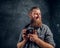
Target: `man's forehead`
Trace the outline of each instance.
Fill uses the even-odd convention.
[[[33,9],[32,12],[41,12],[40,9]]]

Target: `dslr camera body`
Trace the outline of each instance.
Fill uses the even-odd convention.
[[[33,34],[34,33],[34,29],[32,27],[31,29],[27,29],[26,34],[27,36],[29,34]]]

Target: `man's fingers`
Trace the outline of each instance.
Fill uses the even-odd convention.
[[[33,37],[33,35],[32,34],[28,34],[29,37]]]
[[[24,34],[23,37],[26,37]]]
[[[26,29],[23,29],[22,32],[25,36],[26,34]]]
[[[22,32],[26,32],[26,29],[23,29]]]
[[[33,34],[37,34],[37,30],[32,31],[35,33]]]

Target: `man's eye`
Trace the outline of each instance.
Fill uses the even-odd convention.
[[[34,15],[37,15],[37,13],[34,13]]]

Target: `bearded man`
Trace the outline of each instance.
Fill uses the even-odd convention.
[[[51,31],[48,26],[42,23],[41,14],[41,10],[37,7],[32,7],[29,12],[28,14],[31,20],[31,22],[27,25],[23,28],[25,29],[22,29],[22,32],[20,34],[19,40],[17,44],[17,48],[55,48],[55,44],[53,39],[53,35]]]

